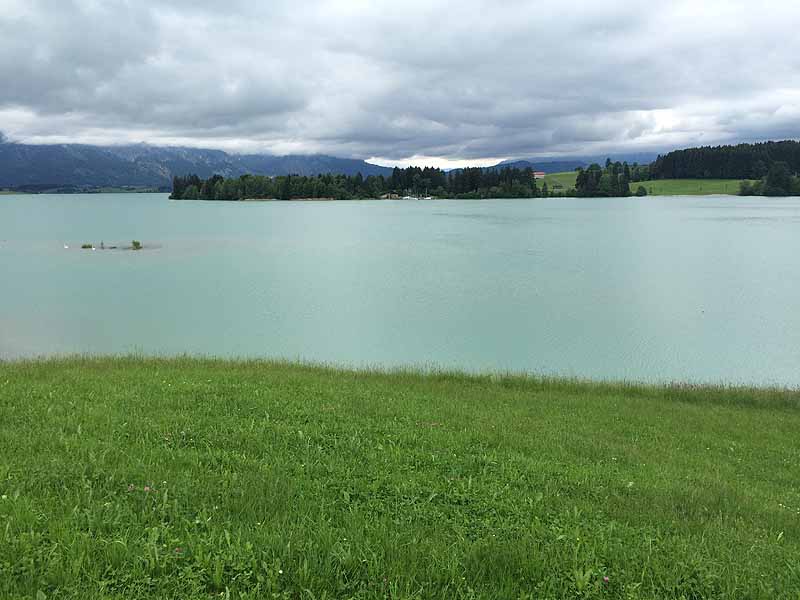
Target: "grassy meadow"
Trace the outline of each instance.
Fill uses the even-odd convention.
[[[797,599],[800,586],[800,392],[672,386],[659,387],[451,373],[359,372],[283,363],[183,359],[75,358],[0,364],[0,598],[474,598],[660,598]]]
[[[537,180],[537,184],[541,189],[542,182],[546,182],[549,190],[552,191],[566,191],[575,187],[575,184],[577,175],[575,171],[569,171],[567,172],[547,174],[543,179]]]
[[[738,195],[740,187],[741,180],[711,179],[675,179],[671,180],[657,180],[631,184],[631,188],[634,192],[639,185],[643,185],[650,195],[704,195],[721,194]]]
[[[719,179],[675,179],[671,180],[658,180],[642,182],[632,182],[630,186],[633,193],[639,185],[643,185],[650,195],[705,195],[722,194],[737,195],[740,187],[740,180]],[[565,172],[545,175],[544,179],[550,190],[565,191],[575,187],[576,172]]]

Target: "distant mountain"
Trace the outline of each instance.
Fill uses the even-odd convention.
[[[98,146],[71,144],[57,145],[32,145],[10,142],[0,133],[0,188],[95,187],[152,187],[170,189],[173,175],[195,174],[204,179],[218,174],[228,178],[245,174],[274,175],[298,174],[307,176],[328,173],[354,175],[360,172],[363,176],[378,175],[391,176],[392,169],[353,159],[346,159],[323,155],[299,155],[277,156],[262,154],[232,154],[218,150],[181,147],[163,147],[144,144],[117,146]],[[605,163],[606,157],[551,157],[508,160],[486,169],[496,169],[506,167],[527,168],[548,173],[570,171],[587,166],[593,162]],[[611,155],[610,159],[647,164],[655,160],[658,155],[650,153],[633,153],[625,155]]]
[[[556,173],[575,170],[579,167],[586,167],[591,163],[581,160],[540,161],[536,159],[520,159],[518,160],[507,160],[491,166],[483,167],[483,171],[489,171],[500,170],[504,168],[514,168],[522,170],[529,168],[535,171],[539,171],[547,173]],[[463,171],[463,168],[449,169],[448,172],[454,173]]]
[[[328,173],[348,175],[355,175],[360,173],[365,177],[372,175],[376,176],[381,175],[390,176],[392,172],[391,168],[368,163],[362,160],[341,158],[324,155],[293,155],[281,156],[259,155],[244,155],[236,157],[247,173],[269,175],[295,174],[302,175],[314,175]]]
[[[359,160],[338,158],[322,155],[296,155],[284,156],[231,154],[218,150],[151,146],[146,144],[105,147],[73,144],[59,145],[30,145],[5,142],[0,137],[0,187],[42,186],[46,185],[61,186],[113,187],[132,186],[169,188],[173,176],[193,173],[203,178],[218,174],[227,177],[237,177],[244,174],[275,175],[295,174],[310,175],[329,173],[352,175],[390,175],[393,170]]]
[[[593,163],[604,164],[608,157],[613,161],[627,162],[631,164],[637,163],[643,165],[649,164],[657,159],[658,153],[628,153],[626,154],[611,154],[607,156],[581,156],[558,158],[553,157],[516,159],[506,160],[491,168],[515,167],[522,169],[529,167],[534,170],[549,173],[572,171],[580,167],[584,168]]]
[[[505,161],[493,167],[489,167],[490,169],[507,168],[516,168],[521,169],[530,168],[535,171],[539,171],[547,173],[554,173],[572,171],[580,167],[586,167],[589,163],[579,160],[542,161],[522,159],[523,160],[515,160]]]
[[[613,161],[626,162],[630,164],[648,165],[657,159],[659,154],[655,152],[634,152],[630,153],[623,153],[598,156],[588,158],[589,163],[595,163],[603,165],[608,157]]]

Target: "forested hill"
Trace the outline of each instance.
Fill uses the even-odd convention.
[[[655,179],[682,179],[686,178],[709,179],[760,179],[766,175],[774,164],[782,162],[786,164],[790,172],[795,173],[800,172],[800,142],[793,141],[769,142],[711,147],[700,147],[674,151],[657,158],[650,167],[650,178]]]
[[[238,177],[244,174],[255,174],[272,176],[289,174],[312,175],[331,173],[350,175],[391,175],[391,169],[352,159],[345,159],[322,155],[303,155],[285,156],[229,154],[219,150],[141,145],[113,146],[105,147],[85,145],[32,145],[4,142],[0,137],[0,188],[9,188],[50,184],[57,186],[133,186],[170,188],[173,176],[193,172],[205,178],[217,174],[227,177]]]

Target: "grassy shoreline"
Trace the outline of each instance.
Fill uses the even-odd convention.
[[[0,597],[166,597],[391,598],[773,598],[796,597],[800,548],[800,450],[795,440],[800,421],[800,392],[792,390],[595,383],[533,377],[346,370],[280,362],[186,359],[66,358],[0,363]]]

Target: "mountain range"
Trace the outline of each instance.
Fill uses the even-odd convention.
[[[657,159],[658,153],[651,153],[637,152],[639,153],[615,154],[600,156],[553,157],[527,158],[506,160],[491,168],[513,167],[521,169],[529,167],[535,170],[550,173],[572,171],[580,167],[584,168],[593,163],[604,164],[608,157],[613,161],[626,162],[630,164],[637,163],[641,165],[649,164]]]
[[[492,167],[487,167],[487,169],[501,169],[507,167],[521,169],[530,168],[533,170],[548,173],[554,173],[572,171],[580,167],[586,167],[590,163],[583,160],[546,160],[524,159],[512,160],[504,161]]]
[[[392,170],[360,160],[339,158],[322,155],[300,155],[278,156],[254,154],[230,154],[223,151],[180,147],[161,147],[144,144],[106,147],[74,144],[54,145],[32,145],[16,143],[0,143],[0,188],[51,187],[143,187],[170,188],[173,175],[198,174],[202,179],[217,174],[227,177],[237,177],[244,174],[275,175],[295,174],[312,175],[327,173],[354,175],[360,172],[363,176],[376,175],[390,175]]]
[[[0,188],[21,189],[128,187],[170,189],[173,176],[193,174],[206,179],[217,173],[227,178],[248,174],[276,176],[289,174],[312,175],[331,173],[349,175],[391,175],[392,169],[360,160],[321,155],[297,155],[277,156],[265,154],[233,154],[219,150],[182,147],[163,147],[146,144],[111,146],[99,146],[72,144],[48,145],[33,145],[6,141],[0,133]],[[521,159],[505,161],[487,169],[496,169],[505,167],[530,168],[548,173],[570,171],[594,162],[604,162],[605,158],[591,157]],[[646,163],[656,159],[656,154],[639,154],[619,157],[611,156],[612,160]]]

